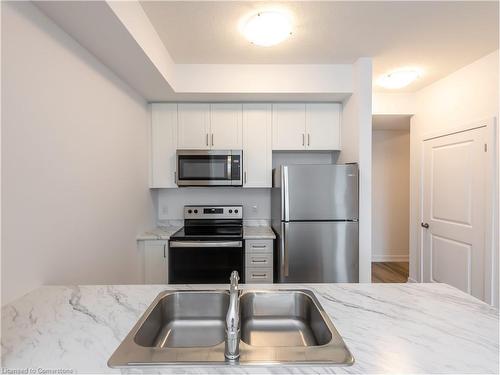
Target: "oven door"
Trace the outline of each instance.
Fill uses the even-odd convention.
[[[188,150],[177,150],[177,186],[241,186],[241,155],[242,151]]]
[[[240,281],[244,282],[245,269],[244,252],[242,241],[169,241],[169,283],[174,284],[211,284],[228,283],[231,272],[235,270],[239,272]]]

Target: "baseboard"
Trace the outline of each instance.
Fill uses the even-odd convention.
[[[372,254],[372,262],[408,262],[409,260],[409,256],[407,255],[399,255],[379,254]]]

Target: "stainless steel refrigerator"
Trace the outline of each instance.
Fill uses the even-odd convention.
[[[272,225],[278,236],[275,258],[275,282],[286,283],[320,282],[324,283],[345,282],[358,282],[359,255],[358,244],[358,164],[348,164],[346,165],[283,165],[273,170],[272,209]]]

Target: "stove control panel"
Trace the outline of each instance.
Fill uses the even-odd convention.
[[[240,205],[231,206],[227,205],[218,206],[206,205],[208,206],[203,206],[186,205],[184,208],[184,219],[242,219],[243,215],[243,207]]]

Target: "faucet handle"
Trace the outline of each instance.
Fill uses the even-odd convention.
[[[237,287],[240,278],[239,277],[238,271],[235,270],[231,272],[230,279],[230,283],[231,287]]]

